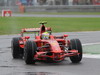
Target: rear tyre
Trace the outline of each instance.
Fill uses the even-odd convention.
[[[33,41],[27,41],[25,46],[24,49],[24,55],[25,63],[28,64],[35,64],[35,61],[34,56],[36,53],[37,47],[35,42]]]
[[[23,48],[20,48],[19,41],[20,40],[22,39],[20,37],[16,37],[12,39],[11,44],[12,55],[14,59],[22,58],[23,56],[23,50],[24,52]]]
[[[73,63],[79,63],[82,59],[82,55],[83,51],[82,53],[82,47],[81,43],[79,39],[74,39],[70,40],[70,49],[74,49],[78,50],[78,52],[79,54],[75,56],[71,56],[70,59],[72,62]]]

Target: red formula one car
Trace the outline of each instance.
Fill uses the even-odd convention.
[[[68,35],[57,36],[53,36],[52,33],[51,28],[46,28],[44,24],[45,24],[45,22],[41,22],[41,24],[42,24],[40,28],[28,28],[22,29],[21,36],[22,37],[16,37],[12,39],[12,45],[11,43],[12,49],[12,55],[14,59],[19,58],[23,58],[25,59],[25,63],[27,64],[31,64],[36,62],[37,61],[41,60],[52,61],[57,62],[62,61],[67,57],[69,57],[73,64],[74,63],[79,63],[81,61],[82,57],[82,47],[81,43],[79,39],[73,39],[69,40],[67,39]],[[34,32],[35,36],[35,38],[31,40],[30,41],[30,36],[24,36],[23,32],[24,33],[26,32]],[[45,33],[43,32],[48,32],[49,34],[49,39],[42,39],[42,33]]]

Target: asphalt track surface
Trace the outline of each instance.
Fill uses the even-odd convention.
[[[13,13],[12,16],[15,17],[78,17],[89,18],[93,18],[98,17],[99,19],[100,15],[55,15],[43,14],[17,14]],[[0,16],[2,16],[1,13]]]
[[[21,17],[19,16],[24,17],[87,17],[85,18],[90,17],[92,17],[90,18],[95,17],[100,17],[100,15],[54,15],[42,14],[12,14],[12,16],[17,17]]]
[[[83,58],[81,62],[78,64],[72,64],[70,60],[68,59],[70,58],[66,58],[63,62],[57,63],[52,63],[40,62],[36,62],[36,65],[26,65],[23,59],[18,59],[16,60],[12,58],[11,51],[11,40],[13,37],[17,37],[20,35],[3,35],[1,36],[0,37],[0,75],[99,75],[100,73],[100,59],[96,58]],[[69,36],[69,38],[67,39],[78,38],[81,40],[82,44],[93,43],[95,43],[100,42],[100,31],[95,31],[97,32],[73,32],[57,33],[52,33],[55,35],[59,35],[68,34]]]

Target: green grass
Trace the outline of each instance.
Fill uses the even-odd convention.
[[[45,26],[50,27],[51,27],[54,33],[55,32],[72,32],[76,31],[74,32],[79,31],[99,31],[100,29],[100,18],[52,18],[42,17],[44,18],[40,17],[42,18],[36,17],[0,17],[0,34],[15,34],[20,32],[21,28],[27,28],[36,27],[40,27],[40,25],[38,23],[41,21],[46,21],[49,23]]]

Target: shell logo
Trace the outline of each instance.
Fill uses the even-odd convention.
[[[51,44],[55,46],[57,44],[55,42]]]
[[[2,10],[2,17],[11,17],[12,15],[12,11],[10,10]]]

